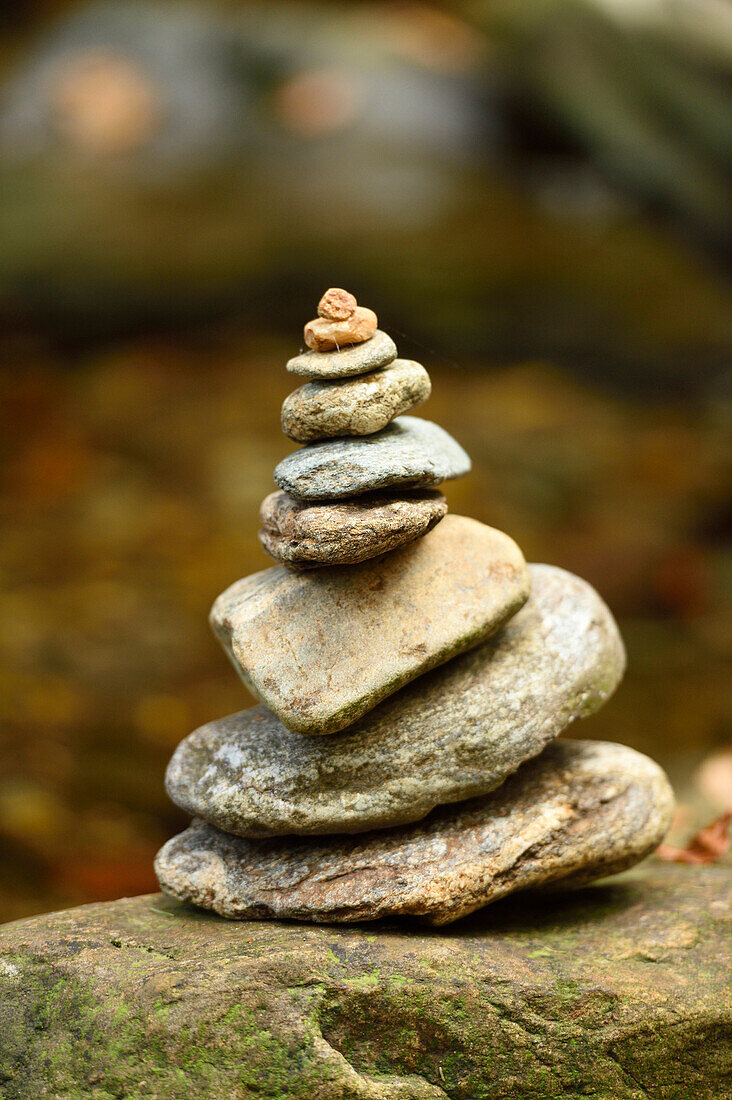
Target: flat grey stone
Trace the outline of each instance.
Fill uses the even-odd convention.
[[[383,369],[348,380],[307,382],[287,397],[282,405],[281,422],[283,433],[295,441],[303,443],[334,437],[370,435],[382,429],[395,418],[427,400],[431,391],[431,383],[426,370],[416,361],[397,359]]]
[[[327,379],[341,378],[368,373],[385,366],[393,361],[397,355],[397,349],[392,339],[385,333],[377,329],[373,337],[364,342],[335,351],[323,352],[307,351],[289,360],[286,366],[289,372],[310,378]]]
[[[165,777],[169,796],[179,807],[229,833],[245,836],[351,833],[417,821],[438,805],[474,797],[494,789],[525,760],[536,755],[575,718],[589,715],[603,705],[621,679],[625,662],[623,644],[610,611],[589,584],[556,567],[531,565],[531,596],[522,609],[490,640],[405,687],[345,731],[324,740],[290,732],[262,705],[203,726],[178,745]]]
[[[263,501],[260,511],[262,526],[259,536],[264,548],[275,560],[294,568],[313,568],[331,565],[356,564],[403,546],[426,534],[447,514],[447,501],[438,491],[422,490],[413,495],[383,494],[362,496],[353,500],[328,502],[305,502],[280,491],[271,494]]]
[[[280,488],[303,499],[340,499],[393,487],[412,488],[431,487],[466,474],[471,468],[470,459],[461,446],[443,429],[434,423],[415,417],[404,416],[396,419],[385,428],[373,435],[348,439],[338,439],[308,444],[280,461],[274,472],[274,480]]]
[[[383,699],[428,670],[481,643],[524,604],[529,592],[529,575],[521,551],[507,535],[465,517],[449,515],[427,535],[408,546],[363,564],[300,573],[278,566],[238,581],[217,598],[211,613],[211,625],[243,679],[258,699],[272,709],[287,728],[306,733],[333,733],[356,721]]]
[[[163,892],[234,919],[289,918],[317,922],[372,920],[383,916],[416,915],[435,925],[447,924],[507,894],[535,886],[574,886],[630,867],[651,852],[663,838],[670,823],[674,801],[668,780],[657,764],[629,747],[599,742],[558,741],[548,746],[540,756],[526,763],[497,790],[481,798],[438,809],[420,824],[353,837],[250,839],[230,836],[199,820],[164,846],[156,860],[156,870]]]

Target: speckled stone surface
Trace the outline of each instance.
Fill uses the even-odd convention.
[[[405,687],[344,732],[325,739],[289,732],[269,710],[260,706],[205,725],[180,743],[169,765],[166,780],[169,795],[181,808],[228,832],[246,836],[348,833],[412,822],[425,816],[437,805],[475,797],[495,788],[526,759],[535,756],[575,718],[592,714],[608,699],[621,679],[625,663],[623,644],[610,611],[589,584],[554,566],[531,565],[531,596],[522,609],[490,640]]]
[[[385,428],[373,435],[348,439],[336,439],[308,444],[280,461],[274,472],[274,480],[281,489],[303,499],[339,499],[395,487],[410,488],[433,487],[447,480],[463,476],[471,469],[470,459],[461,446],[438,425],[420,418],[404,416],[396,419]]]
[[[260,511],[262,526],[258,536],[266,551],[277,561],[294,568],[314,568],[332,565],[354,564],[365,561],[409,543],[431,530],[447,513],[447,501],[438,491],[422,490],[411,495],[385,494],[363,496],[352,500],[321,503],[301,501],[281,491],[270,494],[263,502]]]
[[[729,953],[732,876],[728,865],[675,865],[650,858],[640,867],[603,883],[549,896],[539,891],[519,893],[448,928],[435,929],[408,919],[366,924],[317,925],[285,921],[227,921],[157,893],[31,917],[0,928],[0,1075],[8,1100],[111,1100],[459,1100],[720,1100],[729,1093],[732,992],[724,960]]]
[[[313,381],[303,385],[287,397],[282,406],[281,423],[284,434],[295,441],[303,443],[334,437],[370,435],[383,428],[395,418],[426,401],[431,391],[430,380],[426,370],[416,361],[397,359],[383,369],[351,379],[335,381]]]
[[[596,742],[555,741],[490,795],[436,810],[420,824],[349,837],[252,840],[230,836],[201,821],[164,845],[155,862],[162,891],[233,919],[292,918],[317,922],[371,920],[384,916],[417,915],[434,924],[446,924],[514,891],[552,884],[573,885],[629,868],[657,846],[670,825],[674,802],[670,785],[658,764],[625,746]]]
[[[323,352],[307,351],[289,360],[286,366],[290,373],[312,378],[325,379],[343,378],[367,373],[385,366],[393,361],[397,355],[397,349],[392,338],[378,329],[372,338],[364,342],[335,351]]]
[[[333,733],[356,721],[383,699],[428,670],[481,643],[522,606],[529,593],[529,575],[521,551],[507,535],[465,517],[449,515],[427,535],[408,546],[363,564],[297,573],[279,565],[236,582],[215,601],[210,624],[245,682],[288,728],[306,733]]]

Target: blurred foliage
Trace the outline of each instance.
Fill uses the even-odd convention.
[[[221,3],[123,0],[74,6],[47,29],[20,40],[6,68],[0,116],[0,307],[10,328],[43,328],[74,340],[239,313],[266,329],[300,325],[299,301],[323,283],[354,285],[374,301],[387,302],[396,328],[417,332],[446,353],[559,358],[583,374],[631,387],[665,385],[689,393],[719,376],[730,360],[732,291],[720,267],[732,222],[728,184],[731,111],[722,109],[732,60],[718,15],[719,32],[688,34],[670,20],[626,25],[637,5],[556,0],[454,4],[441,9],[414,3]],[[713,9],[717,0],[680,0],[673,12]],[[471,13],[471,26],[451,13]]]

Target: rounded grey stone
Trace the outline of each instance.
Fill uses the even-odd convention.
[[[280,488],[302,499],[340,499],[393,487],[412,488],[432,487],[465,474],[471,469],[470,459],[461,446],[442,427],[421,418],[404,416],[396,419],[384,429],[372,435],[347,439],[337,439],[308,444],[280,461],[274,472],[274,480]]]
[[[444,925],[512,892],[540,886],[574,886],[628,868],[649,854],[661,841],[670,824],[674,802],[669,782],[657,763],[627,747],[608,743],[562,741],[553,743],[488,796],[439,809],[419,824],[352,837],[253,839],[232,837],[199,820],[164,846],[155,862],[162,891],[233,919],[288,918],[317,922],[370,920],[401,915],[420,916],[431,924]]]
[[[289,360],[286,366],[289,372],[310,378],[327,379],[341,378],[368,373],[391,363],[397,357],[397,349],[392,339],[385,333],[377,329],[374,335],[365,342],[334,351],[326,352],[307,351]]]
[[[418,362],[397,358],[393,363],[378,371],[343,381],[315,381],[306,383],[287,397],[282,405],[281,422],[283,433],[295,441],[303,443],[334,437],[370,435],[382,429],[396,417],[412,409],[427,400],[431,391],[431,383],[426,370]]]
[[[297,572],[278,566],[242,579],[217,598],[211,613],[211,625],[246,684],[289,728],[305,733],[333,733],[353,723],[376,704],[428,670],[481,643],[521,607],[529,595],[529,576],[521,551],[508,535],[465,517],[449,515],[426,536],[394,552],[357,565]]]
[[[297,569],[360,563],[405,545],[426,534],[447,514],[447,501],[438,491],[424,490],[411,495],[383,494],[362,496],[353,500],[319,503],[302,501],[281,491],[270,494],[262,503],[260,514],[263,527],[258,534],[264,548],[276,561]]]
[[[183,809],[228,832],[244,836],[351,833],[417,821],[438,805],[474,797],[494,789],[526,759],[534,757],[573,720],[596,712],[611,695],[622,677],[626,661],[619,631],[608,608],[588,583],[560,569],[544,565],[531,565],[531,595],[522,609],[489,641],[405,687],[345,731],[323,740],[288,731],[272,712],[261,706],[204,725],[179,744],[168,767],[166,783],[170,798]]]

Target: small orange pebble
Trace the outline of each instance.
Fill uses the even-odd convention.
[[[347,346],[364,342],[373,336],[377,328],[377,317],[373,311],[364,307],[357,307],[345,321],[333,321],[319,317],[308,322],[304,329],[304,339],[307,346],[312,350],[320,352],[332,351]]]
[[[317,310],[318,316],[332,321],[344,321],[353,314],[357,306],[357,300],[353,295],[341,288],[329,288],[321,298]]]

